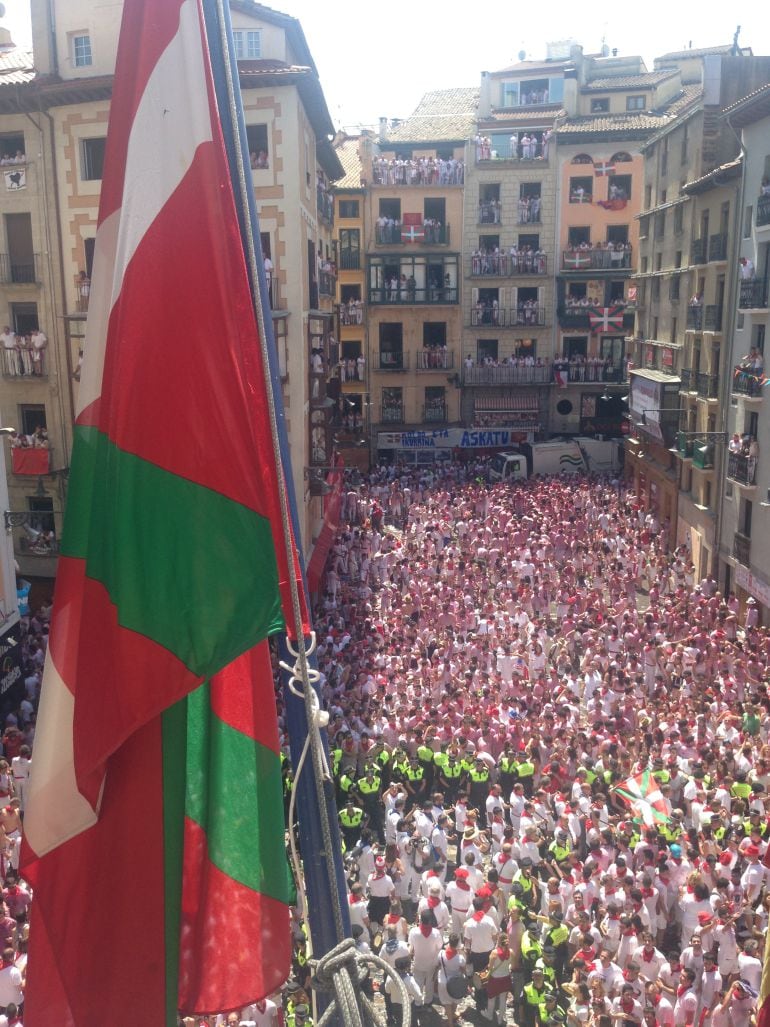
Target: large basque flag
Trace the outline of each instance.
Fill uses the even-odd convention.
[[[281,593],[298,568],[285,558],[279,503],[282,475],[273,458],[266,375],[219,121],[199,0],[126,0],[114,85],[68,499],[48,657],[44,676],[25,829],[25,868],[35,888],[25,1022],[82,1027],[176,1024],[176,1012],[228,1012],[275,990],[289,973],[290,939],[278,738],[267,635],[283,626]]]
[[[629,806],[636,815],[642,819],[647,826],[654,826],[660,823],[667,823],[669,819],[666,804],[657,780],[648,768],[641,773],[627,779],[615,787],[615,791]]]

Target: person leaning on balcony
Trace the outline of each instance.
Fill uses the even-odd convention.
[[[37,328],[31,333],[30,340],[30,350],[32,365],[32,373],[37,376],[43,375],[43,351],[47,348],[48,340],[44,333]]]
[[[11,376],[18,376],[20,373],[20,360],[19,351],[16,340],[16,335],[12,332],[9,326],[5,324],[0,339],[3,348],[4,374]]]

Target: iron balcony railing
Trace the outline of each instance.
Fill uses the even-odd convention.
[[[744,309],[765,309],[768,305],[768,293],[767,284],[765,280],[757,278],[740,280],[739,302],[739,308]]]
[[[328,271],[319,271],[319,293],[321,296],[332,297],[335,295],[336,287],[336,274]]]
[[[361,254],[359,249],[353,249],[345,248],[339,250],[338,254],[339,260],[339,266],[341,270],[359,270],[361,266]]]
[[[400,223],[396,225],[375,225],[375,244],[379,246],[384,245],[448,245],[450,241],[450,226],[423,223],[416,225],[404,225]]]
[[[471,277],[510,277],[518,275],[547,275],[547,258],[545,254],[535,253],[520,253],[515,255],[499,253],[473,254],[471,258]]]
[[[454,353],[440,348],[422,350],[416,354],[416,370],[421,371],[450,370],[454,368]]]
[[[686,324],[687,329],[696,330],[702,330],[703,326],[703,307],[700,305],[692,305],[688,307],[687,313]]]
[[[697,390],[697,381],[698,373],[696,370],[688,368],[683,368],[680,372],[680,391],[688,392]]]
[[[770,194],[761,194],[757,200],[756,221],[757,228],[763,226],[770,224]]]
[[[704,470],[712,469],[714,466],[714,456],[715,448],[713,443],[701,438],[695,438],[693,441],[693,465],[698,468]]]
[[[331,227],[334,222],[334,201],[332,196],[322,189],[317,188],[317,206],[319,218]]]
[[[549,384],[553,378],[550,364],[543,366],[479,366],[463,367],[462,384],[466,386],[530,385],[535,384]]]
[[[0,284],[34,284],[39,283],[38,271],[40,264],[40,258],[37,254],[22,258],[3,253],[0,257]]]
[[[709,236],[708,253],[710,261],[724,261],[727,257],[727,248],[728,238],[727,233],[720,233]]]
[[[353,304],[338,304],[340,324],[344,326],[351,325],[362,325],[364,322],[364,315],[365,309],[363,303],[357,302]]]
[[[764,378],[763,374],[737,365],[734,369],[732,384],[732,393],[739,394],[750,398],[763,399]]]
[[[697,373],[697,393],[700,398],[711,399],[718,399],[718,376],[705,373]]]
[[[746,455],[738,453],[728,453],[727,478],[746,486],[754,486],[756,483],[756,467],[757,461],[755,457],[750,457]]]
[[[627,247],[607,249],[603,248],[588,249],[572,248],[563,251],[562,258],[562,270],[573,271],[608,270],[608,271],[630,269],[632,265],[632,247]]]
[[[376,366],[379,371],[403,371],[409,369],[409,354],[399,351],[380,352]]]
[[[534,306],[532,307],[521,307],[512,309],[487,307],[471,310],[471,327],[508,327],[531,326],[543,326],[546,322],[546,311],[544,306]]]
[[[478,209],[478,224],[501,224],[502,216],[502,204],[496,200],[494,201],[480,201]]]
[[[733,541],[733,556],[741,565],[749,567],[750,563],[750,559],[751,541],[750,537],[740,532],[736,532]]]
[[[713,331],[718,332],[722,330],[722,323],[723,309],[721,305],[706,305],[705,310],[704,329],[707,331]]]
[[[694,446],[692,437],[690,437],[684,432],[679,432],[677,440],[677,450],[682,457],[686,459],[692,459],[693,455]]]
[[[691,254],[690,263],[696,265],[707,263],[708,245],[708,240],[705,238],[693,239],[691,246]]]
[[[445,423],[448,418],[447,405],[445,401],[434,401],[423,406],[423,423]]]
[[[404,422],[404,407],[402,403],[382,405],[381,412],[380,423],[384,423],[395,424]]]
[[[369,302],[373,304],[384,304],[388,303],[401,305],[444,304],[456,304],[458,300],[458,289],[452,286],[420,288],[396,282],[395,286],[390,285],[370,288],[369,293]]]

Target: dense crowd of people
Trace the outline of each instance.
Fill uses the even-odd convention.
[[[669,548],[669,525],[639,506],[621,479],[540,478],[487,487],[484,460],[461,465],[379,468],[343,498],[343,525],[329,558],[324,593],[316,616],[324,698],[330,713],[329,741],[350,878],[349,910],[359,949],[374,948],[401,976],[420,1022],[437,1003],[451,1025],[461,1017],[541,1027],[646,1023],[650,1027],[747,1027],[755,1014],[768,912],[767,868],[770,706],[767,690],[770,633],[758,623],[756,603],[721,594],[710,573],[698,582],[686,547]],[[381,986],[389,1020],[398,1020],[401,991],[386,981]]]
[[[389,159],[383,156],[375,156],[372,161],[373,184],[378,185],[462,185],[464,181],[464,161],[454,158],[445,159],[436,157],[408,158],[397,158]]]

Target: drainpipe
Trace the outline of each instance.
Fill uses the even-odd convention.
[[[728,269],[731,276],[727,283],[731,301],[729,307],[729,317],[723,337],[729,340],[729,355],[732,360],[734,344],[734,334],[737,321],[737,304],[734,299],[737,278],[736,267],[737,262],[736,257],[741,245],[747,156],[742,140],[732,125],[728,115],[726,122],[738,142],[739,148],[739,157],[742,162],[742,172],[737,195],[738,199],[734,216],[734,238],[733,251],[728,256]],[[725,468],[727,445],[719,445],[719,456],[715,463],[717,474],[719,501],[716,508],[711,573],[719,583],[719,558],[723,520],[722,511],[724,499]],[[733,378],[729,364],[725,365],[726,355],[722,354],[722,365],[725,369],[725,373],[721,375],[719,403],[720,415],[720,423],[717,430],[726,432],[729,412],[729,404]]]

